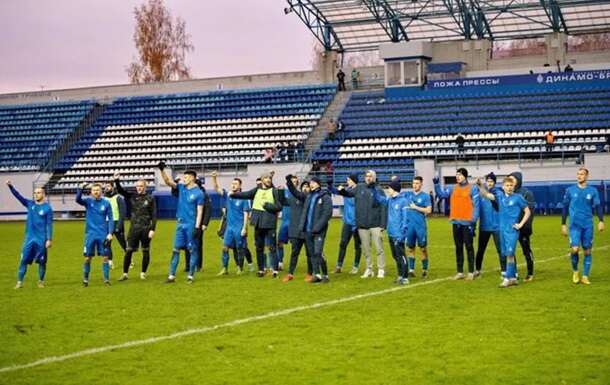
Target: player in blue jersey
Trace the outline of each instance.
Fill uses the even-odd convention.
[[[395,176],[391,181],[385,195],[378,190],[373,191],[374,197],[377,202],[387,207],[387,228],[388,238],[392,255],[396,263],[397,269],[397,278],[395,282],[401,285],[408,284],[409,282],[407,275],[408,266],[404,248],[407,222],[406,212],[408,208],[408,199],[402,194],[400,194],[401,186],[400,180]]]
[[[220,187],[217,178],[218,174],[215,170],[212,174],[212,179],[215,191],[221,195],[224,202],[223,208],[226,218],[226,223],[223,238],[222,261],[223,266],[219,276],[228,274],[229,254],[229,249],[232,249],[237,256],[236,264],[237,274],[240,275],[243,270],[248,221],[248,213],[250,210],[250,201],[234,199],[227,195],[227,191]],[[234,178],[231,183],[231,192],[241,192],[242,181],[238,178]]]
[[[24,198],[15,188],[9,179],[6,183],[14,197],[27,209],[27,218],[25,236],[22,248],[18,273],[17,283],[14,289],[19,289],[23,287],[23,282],[28,266],[34,262],[38,263],[38,272],[39,274],[38,287],[43,289],[47,260],[47,249],[51,247],[52,239],[53,212],[51,207],[46,201],[44,189],[39,187],[34,190],[34,200]]]
[[[590,284],[589,276],[592,260],[592,248],[594,228],[593,215],[595,209],[599,220],[598,227],[598,231],[602,232],[604,229],[603,214],[603,209],[597,189],[587,185],[589,171],[585,168],[580,168],[577,173],[577,184],[568,188],[565,193],[563,200],[562,223],[561,231],[564,236],[568,236],[568,229],[566,225],[566,219],[569,213],[569,238],[571,250],[571,258],[573,274],[572,280],[575,284],[579,283]],[[584,256],[582,277],[579,276],[579,251],[582,246]]]
[[[506,274],[506,258],[501,256],[500,244],[499,221],[499,216],[497,202],[485,199],[480,202],[479,211],[479,234],[478,245],[475,260],[475,271],[474,273],[476,277],[480,276],[485,252],[489,241],[492,237],[499,257],[502,277]],[[495,195],[497,178],[493,172],[485,177],[486,188],[491,193]]]
[[[518,181],[512,176],[506,176],[503,181],[503,186],[502,190],[498,189],[494,193],[490,193],[485,187],[480,179],[476,181],[481,189],[481,194],[485,199],[494,200],[498,203],[499,211],[499,222],[501,246],[502,255],[507,258],[507,266],[506,275],[503,279],[500,287],[505,288],[510,286],[517,285],[515,254],[515,250],[519,235],[519,231],[525,224],[531,215],[531,211],[525,198],[521,195],[513,192]],[[523,211],[523,215],[520,221],[520,218]]]
[[[181,249],[188,249],[190,253],[189,270],[187,278],[187,283],[193,283],[195,271],[197,270],[199,256],[198,249],[200,246],[198,241],[203,231],[202,226],[204,197],[203,193],[196,183],[196,172],[191,170],[185,171],[182,179],[183,183],[177,183],[166,174],[164,162],[159,162],[158,167],[164,183],[171,188],[178,190],[178,198],[176,216],[177,221],[172,256],[170,264],[168,277],[165,283],[174,283]]]
[[[102,187],[98,182],[91,185],[91,196],[82,198],[83,191],[89,184],[83,183],[81,187],[77,190],[76,198],[76,202],[85,207],[86,213],[86,222],[84,248],[83,286],[87,287],[89,283],[89,276],[92,257],[96,255],[103,257],[103,278],[105,286],[110,286],[109,247],[113,238],[114,228],[114,222],[111,204],[109,201],[103,198]]]
[[[352,269],[350,270],[350,274],[358,274],[359,270],[359,265],[362,251],[360,237],[356,226],[355,205],[355,198],[343,196],[343,212],[342,219],[343,223],[341,233],[341,238],[339,246],[339,253],[337,262],[334,273],[341,273],[346,254],[347,248],[352,237],[354,241],[354,250],[355,254]],[[347,178],[346,183],[347,187],[350,191],[356,187],[358,183],[358,174],[350,174]],[[329,181],[328,190],[334,195],[340,195],[338,190],[333,185],[332,181]]]
[[[413,190],[403,193],[407,199],[408,203],[408,208],[406,212],[407,220],[407,229],[405,242],[407,247],[408,273],[410,277],[415,277],[415,247],[419,247],[421,253],[422,273],[422,278],[428,278],[429,260],[427,248],[428,238],[426,216],[432,212],[432,204],[430,195],[422,190],[423,180],[422,176],[416,176],[413,181]]]

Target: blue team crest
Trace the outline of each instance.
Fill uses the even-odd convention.
[[[587,194],[586,197],[587,200],[591,200],[592,199],[592,195],[591,194]]]
[[[399,204],[395,204],[394,208],[398,210],[400,207],[400,205]]]
[[[39,212],[39,215],[42,216],[44,215],[44,210],[41,209]]]
[[[192,201],[196,198],[195,197],[194,194],[190,194],[189,196],[189,200]]]

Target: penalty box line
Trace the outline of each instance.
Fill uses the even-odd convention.
[[[453,274],[452,276],[419,282],[403,286],[396,286],[391,288],[344,297],[312,304],[299,306],[248,317],[210,326],[189,329],[179,332],[166,335],[137,340],[130,341],[123,343],[87,349],[63,355],[47,357],[24,364],[17,364],[0,368],[0,373],[7,373],[68,360],[102,353],[157,343],[193,335],[206,333],[221,329],[229,328],[244,324],[301,312],[308,310],[316,309],[354,301],[418,287],[448,281],[453,279]],[[570,255],[568,254],[537,261],[535,263],[544,263],[563,258]],[[610,246],[596,247],[596,250],[605,249]],[[484,271],[482,272],[487,273],[498,271],[498,269]],[[519,266],[524,266],[522,262]]]

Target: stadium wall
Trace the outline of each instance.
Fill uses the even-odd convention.
[[[525,183],[554,182],[574,182],[576,177],[576,171],[582,166],[572,162],[550,161],[546,160],[541,164],[538,162],[523,162],[519,163],[514,161],[490,162],[481,162],[477,164],[473,162],[454,162],[442,163],[437,166],[437,174],[441,179],[455,177],[455,173],[457,168],[463,167],[467,169],[472,177],[483,177],[491,172],[497,175],[499,180],[504,176],[514,172],[522,172]],[[590,172],[590,178],[597,180],[610,180],[610,154],[606,153],[585,154],[584,162],[584,166],[588,168]]]
[[[288,72],[212,78],[158,83],[141,84],[135,85],[129,84],[42,91],[4,94],[0,94],[0,104],[16,104],[39,103],[58,101],[93,99],[103,101],[118,97],[137,96],[145,96],[163,94],[209,91],[224,89],[242,89],[268,87],[317,84],[322,82],[317,71],[299,71],[297,72]]]

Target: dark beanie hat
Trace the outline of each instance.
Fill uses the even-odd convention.
[[[399,179],[394,179],[389,183],[389,187],[393,190],[397,192],[397,193],[400,192],[401,188],[401,183]]]
[[[468,171],[464,168],[460,168],[457,170],[457,174],[458,173],[462,174],[465,178],[468,178]]]
[[[354,174],[351,174],[347,177],[350,179],[355,183],[357,184],[358,182],[358,174],[352,173]]]
[[[310,178],[310,182],[315,182],[319,185],[321,186],[322,183],[321,182],[319,177],[315,176],[314,176]]]
[[[490,173],[486,175],[486,180],[491,179],[495,183],[497,182],[497,178],[495,174],[492,172],[490,172]]]

